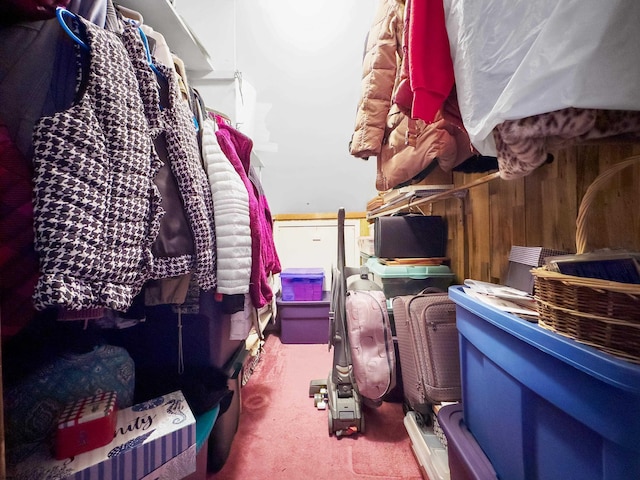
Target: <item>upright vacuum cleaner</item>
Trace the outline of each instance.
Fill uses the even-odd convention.
[[[333,267],[329,318],[330,322],[329,349],[333,348],[334,353],[332,368],[326,380],[311,380],[309,394],[314,397],[318,408],[327,408],[329,434],[337,437],[365,432],[365,424],[362,412],[362,398],[359,392],[354,378],[349,343],[347,337],[346,295],[348,290],[366,290],[381,289],[378,285],[368,279],[368,269],[364,267],[346,267],[345,260],[344,226],[345,214],[344,208],[340,208],[338,212],[338,257],[337,266]],[[357,275],[356,279],[349,278]]]

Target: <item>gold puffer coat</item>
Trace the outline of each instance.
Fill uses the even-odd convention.
[[[392,96],[402,57],[402,43],[404,27],[404,0],[381,0],[367,38],[363,63],[363,75],[361,85],[362,94],[358,106],[355,129],[350,145],[350,152],[353,156],[366,159],[379,154],[385,134],[385,126],[388,113],[392,103]]]
[[[355,128],[350,144],[350,154],[356,157],[366,159],[372,156],[377,157],[376,189],[380,191],[388,190],[402,184],[412,183],[423,177],[422,173],[436,160],[439,173],[433,172],[439,179],[434,183],[441,183],[442,175],[474,154],[466,132],[460,123],[445,120],[446,112],[441,110],[431,124],[418,119],[413,120],[393,100],[401,81],[408,81],[407,74],[403,61],[403,51],[405,28],[405,0],[381,0],[373,23],[367,38],[363,63],[362,92],[357,112]],[[444,110],[450,109],[450,104],[457,105],[454,91],[444,106]]]

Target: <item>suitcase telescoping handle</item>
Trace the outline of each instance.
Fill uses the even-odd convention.
[[[419,293],[416,295],[423,295],[436,293],[441,294],[446,293],[445,291],[439,288],[435,287],[427,287],[424,289]]]

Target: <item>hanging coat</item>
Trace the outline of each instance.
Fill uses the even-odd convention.
[[[273,240],[271,219],[264,195],[260,195],[249,178],[250,164],[250,156],[253,145],[252,140],[241,132],[223,122],[218,122],[219,127],[216,134],[220,147],[242,179],[249,196],[252,256],[250,294],[254,307],[260,308],[270,302],[273,297],[273,293],[268,278],[270,273],[280,273],[280,265]]]
[[[151,247],[158,232],[161,213],[159,206],[160,198],[152,179],[160,165],[152,159],[150,137],[136,78],[126,51],[116,35],[78,17],[83,26],[84,40],[90,51],[85,87],[77,103],[65,110],[39,119],[34,130],[34,209],[35,245],[40,257],[40,277],[34,293],[34,304],[39,310],[53,305],[73,309],[104,307],[124,311],[149,277],[153,266]]]

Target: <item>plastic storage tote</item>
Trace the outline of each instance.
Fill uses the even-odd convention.
[[[450,476],[449,465],[447,455],[447,451],[433,431],[433,429],[422,421],[422,417],[413,411],[408,411],[405,415],[403,422],[411,441],[411,448],[416,459],[419,465],[422,477],[431,480],[454,480]]]
[[[277,308],[280,325],[280,339],[283,344],[327,344],[329,339],[329,319],[330,299],[329,292],[324,291],[320,301],[286,301],[282,299],[277,299]]]
[[[449,287],[449,296],[457,305],[457,325],[459,330],[464,421],[493,466],[499,478],[511,480],[627,480],[640,478],[640,365],[630,363],[487,305],[466,295],[461,286]]]
[[[488,459],[464,423],[463,418],[463,406],[458,403],[443,406],[438,412],[438,423],[441,427],[447,439],[448,455],[448,461],[451,480],[498,480],[496,473]]]
[[[280,276],[282,287],[282,299],[285,301],[318,301],[322,300],[324,277],[324,270],[321,268],[290,268],[282,270]]]
[[[378,258],[372,257],[367,260],[366,265],[372,275],[372,280],[382,287],[386,297],[391,298],[396,296],[417,294],[428,287],[435,287],[445,291],[452,283],[454,276],[449,267],[445,265],[425,266],[401,265],[385,265],[379,262]]]

